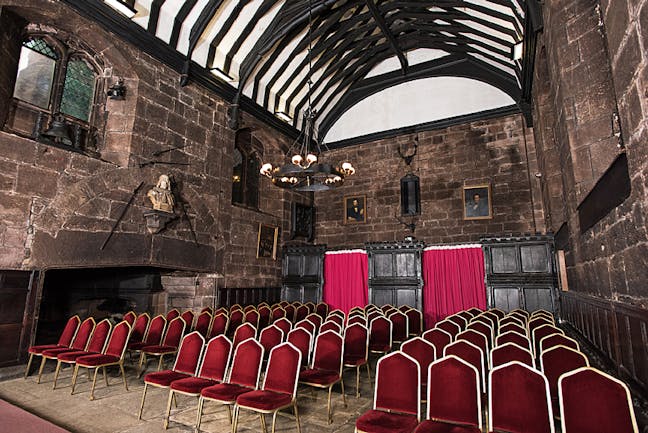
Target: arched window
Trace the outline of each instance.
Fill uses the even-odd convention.
[[[259,205],[259,182],[260,158],[262,151],[261,143],[257,139],[252,137],[251,130],[247,129],[237,130],[233,160],[232,187],[232,203],[239,204],[253,208],[258,209]]]
[[[85,49],[68,46],[50,34],[40,33],[32,33],[27,36],[22,45],[11,106],[5,129],[16,134],[29,137],[51,144],[68,147],[89,153],[96,152],[96,132],[94,114],[98,92],[98,66]]]

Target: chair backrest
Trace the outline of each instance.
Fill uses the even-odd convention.
[[[517,322],[513,321],[500,326],[499,333],[499,335],[501,335],[508,332],[515,332],[523,336],[528,337],[526,328],[521,325]]]
[[[530,318],[530,314],[528,311],[521,309],[518,308],[510,311],[509,314],[515,314],[525,318],[528,321],[529,316]]]
[[[225,378],[228,370],[232,346],[232,344],[228,338],[222,334],[211,339],[206,346],[199,371],[198,376],[202,378],[218,381],[223,381]]]
[[[305,329],[309,332],[314,335],[316,334],[316,326],[310,321],[305,319],[295,324],[295,328],[301,328]]]
[[[553,334],[548,336],[544,337],[540,340],[539,346],[540,352],[539,350],[540,355],[546,350],[559,345],[570,347],[578,351],[581,350],[577,341],[564,335],[560,334]]]
[[[260,316],[258,312],[254,309],[252,309],[245,312],[244,318],[244,322],[252,324],[255,328],[258,328]]]
[[[527,327],[529,336],[532,336],[535,329],[542,326],[547,325],[555,326],[553,325],[555,325],[553,321],[545,317],[535,317],[537,318],[530,319],[528,322]]]
[[[535,369],[535,362],[532,353],[527,349],[521,347],[513,343],[507,343],[492,349],[490,353],[490,367],[493,368],[513,361],[517,361],[527,365]]]
[[[544,338],[551,335],[558,334],[563,334],[564,336],[564,331],[552,325],[546,324],[535,328],[531,334],[532,338],[532,348],[535,356],[539,358],[540,352],[540,341]]]
[[[239,309],[234,309],[236,310],[231,310],[229,317],[229,327],[228,325],[229,332],[235,332],[238,327],[243,323],[244,319],[244,315],[243,311]]]
[[[177,309],[173,309],[169,311],[168,311],[165,318],[166,318],[167,323],[169,323],[174,319],[180,316],[180,314],[178,310]]]
[[[290,343],[286,342],[274,348],[270,354],[264,379],[262,389],[291,395],[294,400],[297,392],[298,379],[301,363],[301,352]]]
[[[341,318],[341,319],[345,319],[346,318],[346,314],[341,310],[339,309],[335,309],[331,311],[330,311],[328,316],[326,317],[333,316],[337,316]]]
[[[261,328],[263,328],[269,325],[271,320],[270,321],[271,315],[271,310],[269,306],[265,305],[260,305],[257,310],[259,314],[259,324]]]
[[[461,341],[459,340],[467,341],[479,347],[485,357],[485,365],[487,365],[488,359],[488,355],[490,352],[490,346],[486,336],[481,333],[471,329],[469,329],[458,334],[455,341]]]
[[[275,347],[282,343],[284,338],[284,333],[278,326],[272,325],[260,331],[259,341],[264,348],[265,353],[269,353]]]
[[[490,326],[485,323],[480,321],[475,321],[477,322],[472,322],[467,326],[466,330],[472,330],[480,333],[485,336],[488,344],[489,348],[493,346],[493,337],[495,334],[494,330]]]
[[[223,307],[219,307],[219,308],[215,310],[213,314],[214,316],[220,314],[226,314],[229,318],[229,311],[227,308]]]
[[[558,384],[560,400],[562,433],[577,433],[581,432],[594,433],[639,433],[631,397],[627,386],[621,381],[605,373],[590,367],[583,367],[562,375]]]
[[[408,339],[409,335],[409,328],[407,316],[399,310],[395,309],[389,313],[388,319],[392,322],[392,340],[395,342],[402,342]]]
[[[340,335],[333,331],[326,331],[318,335],[315,341],[314,355],[313,357],[312,368],[325,371],[342,373],[344,340]]]
[[[466,312],[470,314],[474,317],[475,317],[482,313],[484,311],[476,307],[472,307],[466,310]]]
[[[537,310],[532,312],[530,317],[532,319],[539,316],[545,317],[553,321],[555,321],[554,316],[551,312],[548,311],[543,309],[542,309]]]
[[[465,340],[459,340],[445,347],[443,356],[454,355],[474,366],[479,372],[482,383],[482,389],[486,389],[486,371],[484,359],[484,356],[481,349],[477,346]]]
[[[107,318],[100,321],[95,327],[89,340],[85,350],[92,353],[103,353],[110,334],[112,329],[112,323]]]
[[[558,382],[560,377],[565,373],[576,370],[580,368],[589,366],[589,362],[586,356],[582,353],[574,349],[564,346],[559,345],[551,348],[543,352],[540,357],[540,366],[548,381],[551,395],[555,410],[559,410],[558,403]]]
[[[319,331],[319,329],[323,321],[323,319],[318,315],[314,313],[310,313],[305,319],[309,321],[315,325],[317,331]]]
[[[352,315],[354,316],[350,316],[347,322],[347,326],[349,326],[355,324],[361,324],[361,325],[366,327],[367,325],[367,320],[364,316],[358,315]]]
[[[246,313],[250,311],[256,311],[256,307],[253,305],[248,305],[243,308],[244,313]]]
[[[201,358],[205,342],[205,341],[202,335],[196,331],[193,331],[182,338],[176,359],[173,367],[173,371],[180,372],[192,375],[196,375]]]
[[[184,320],[186,325],[186,331],[193,329],[194,315],[193,311],[189,310],[185,310],[181,315],[181,316]]]
[[[490,326],[495,334],[497,333],[499,326],[499,319],[500,319],[498,315],[490,311],[485,311],[475,318],[479,317],[487,319],[491,322],[490,323],[484,322],[485,323]]]
[[[256,328],[252,324],[248,323],[242,323],[235,331],[233,341],[233,346],[236,347],[242,342],[250,338],[256,338]]]
[[[168,324],[165,335],[163,341],[163,345],[168,346],[174,347],[178,347],[184,333],[186,326],[184,319],[180,316],[178,316],[169,323]]]
[[[389,312],[396,309],[393,305],[387,304],[383,305],[380,308],[386,316]]]
[[[156,345],[160,344],[163,335],[167,324],[165,317],[162,315],[158,315],[153,318],[150,322],[149,328],[146,337],[145,342],[149,345]]]
[[[379,316],[374,319],[370,322],[370,326],[369,330],[370,334],[370,347],[375,347],[376,345],[383,346],[391,350],[392,344],[392,322],[385,317]]]
[[[315,313],[319,315],[321,318],[325,318],[328,314],[329,308],[328,304],[324,303],[325,302],[321,302],[316,305],[315,309]]]
[[[209,306],[206,306],[201,309],[200,313],[206,312],[206,311],[213,315],[213,308]]]
[[[447,317],[446,316],[445,320],[452,322],[459,326],[459,328],[461,331],[465,330],[468,324],[468,320],[464,317],[458,313],[455,314]]]
[[[447,319],[436,323],[435,327],[439,329],[441,329],[445,331],[451,335],[453,339],[461,332],[461,328],[455,323]]]
[[[423,329],[423,317],[422,312],[413,308],[409,308],[405,311],[408,321],[409,335],[418,336],[422,335]]]
[[[495,368],[489,373],[489,431],[505,431],[529,433],[554,433],[554,424],[547,380],[539,371],[517,361],[513,361]]]
[[[377,309],[369,311],[368,311],[366,315],[367,319],[368,324],[369,323],[374,319],[378,317],[383,317],[384,315],[381,310]]]
[[[527,337],[515,331],[509,331],[499,335],[496,340],[496,347],[504,344],[511,343],[515,344],[525,349],[531,350],[531,343]]]
[[[287,341],[297,348],[302,354],[302,363],[306,365],[310,365],[310,358],[312,347],[312,341],[313,339],[312,334],[303,328],[295,328],[289,332],[287,337]]]
[[[385,410],[414,415],[420,420],[420,367],[415,359],[400,351],[396,351],[380,358],[377,365],[373,410]]]
[[[84,350],[86,347],[90,337],[94,330],[95,326],[95,321],[91,316],[82,322],[77,333],[76,334],[72,343],[71,348],[77,350]]]
[[[428,404],[427,413],[427,419],[439,420],[455,424],[476,426],[482,431],[481,396],[479,373],[476,368],[467,362],[453,355],[449,355],[434,362],[429,366],[427,397]]]
[[[289,304],[284,307],[285,315],[285,317],[292,323],[294,323],[295,319],[295,315],[296,309],[294,305]]]
[[[443,356],[444,350],[445,347],[452,342],[452,336],[444,330],[436,328],[427,330],[423,333],[422,338],[431,343],[435,346],[437,357]]]
[[[132,326],[137,316],[135,312],[133,311],[128,311],[125,315],[124,313],[122,320],[126,321]]]
[[[78,315],[76,315],[69,318],[60,336],[57,344],[60,346],[69,347],[71,344],[78,330],[81,321]]]
[[[132,328],[129,343],[138,343],[144,340],[146,336],[148,329],[150,321],[150,317],[148,313],[141,313],[135,320]]]
[[[290,320],[285,317],[281,317],[272,324],[280,328],[284,333],[284,335],[286,335],[290,332],[292,328],[292,324]]]
[[[364,326],[358,323],[347,326],[344,337],[344,358],[352,357],[368,360],[369,330]]]
[[[116,325],[113,329],[108,342],[104,350],[104,354],[114,356],[122,359],[127,346],[128,340],[131,332],[131,328],[128,322],[122,321]]]
[[[523,328],[524,328],[524,333],[527,334],[525,321],[523,319],[516,315],[508,315],[501,319],[500,320],[500,333],[504,332],[506,332],[501,329],[504,325],[514,324],[518,325]]]
[[[489,308],[491,309],[487,310],[488,312],[493,314],[499,318],[500,320],[506,316],[506,313],[502,310],[498,308]]]
[[[238,345],[235,349],[231,370],[228,377],[227,382],[257,389],[259,380],[264,352],[263,346],[251,337]]]
[[[436,360],[436,350],[434,345],[420,337],[415,337],[401,344],[401,351],[415,359],[419,364],[421,371],[421,384],[425,386],[428,382],[428,369],[431,363]]]
[[[332,331],[337,333],[341,335],[343,335],[342,328],[336,322],[332,321],[329,320],[324,322],[319,329],[319,332],[322,333],[328,331]]]
[[[234,304],[229,307],[230,313],[236,310],[242,311],[243,313],[243,309],[242,306],[239,304]]]
[[[229,322],[229,318],[227,314],[223,313],[220,313],[213,316],[210,332],[210,337],[218,336],[219,335],[226,334],[228,327]]]
[[[205,338],[209,336],[209,331],[212,320],[212,316],[209,311],[201,312],[196,320],[195,330],[199,332]]]
[[[301,305],[297,307],[296,306],[294,322],[299,322],[303,320],[307,317],[309,313],[309,308],[305,305]]]

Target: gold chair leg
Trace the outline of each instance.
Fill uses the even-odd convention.
[[[232,414],[232,409],[230,405],[228,403],[226,406],[227,408],[229,420],[231,425],[232,425],[233,421]]]
[[[177,399],[174,393],[172,396],[174,398],[172,398],[175,409],[176,408],[178,407],[177,403]]]
[[[343,399],[344,407],[347,408],[347,402],[344,387],[344,382],[342,377],[340,381],[341,386],[341,390]]]
[[[141,352],[137,369],[137,373],[138,377],[142,377],[141,376],[146,367],[145,363],[146,357],[146,356],[144,352]],[[144,363],[144,368],[142,367],[143,365]]]
[[[141,420],[142,418],[142,414],[145,400],[147,389],[148,384],[146,383],[145,383],[143,391],[143,393],[139,410],[138,416],[138,420]]]
[[[262,430],[263,433],[267,433],[266,422],[265,423],[265,418],[263,413],[259,413]]]
[[[168,429],[169,419],[171,410],[171,406],[173,398],[174,398],[174,394],[173,390],[170,389],[168,398],[166,414],[164,421],[164,430]]]
[[[197,411],[197,415],[196,419],[195,430],[196,433],[199,433],[202,415],[204,404],[204,398],[200,395],[199,399]]]
[[[94,373],[92,385],[91,390],[90,399],[91,401],[94,400],[94,392],[96,384],[96,381],[98,373],[99,367],[95,367],[95,371]]]
[[[366,365],[368,377],[369,380],[369,384],[371,384],[371,375],[369,362],[368,359]]]
[[[107,388],[109,386],[107,376],[106,369],[105,365],[102,369],[103,377]]]
[[[54,378],[53,383],[53,388],[51,389],[55,390],[56,388],[57,381],[59,374],[61,366],[61,361],[59,360],[57,360],[57,366],[56,366]]]
[[[79,367],[78,365],[75,365],[73,374],[72,379],[71,395],[73,395],[77,379]]]
[[[273,414],[273,420],[272,429],[272,433],[275,433],[276,422],[276,418],[278,413],[278,410],[276,410]]]
[[[294,412],[296,420],[297,425],[297,429],[298,433],[301,433],[300,421],[298,409],[296,400],[294,403]]]
[[[357,365],[356,368],[356,398],[359,398],[360,396],[360,378],[359,380],[360,374],[360,365]]]
[[[30,368],[32,363],[33,357],[34,354],[30,352],[28,361],[24,375],[24,379],[26,379],[29,373]]]
[[[157,371],[161,371],[161,370],[163,363],[163,359],[164,355],[160,355],[159,361],[158,363],[158,367]]]
[[[40,384],[41,382],[41,378],[45,363],[47,358],[43,356],[41,356],[42,361],[41,362],[38,374],[37,383]]]
[[[330,385],[328,391],[327,409],[328,417],[328,424],[332,424],[331,404],[331,397],[332,389],[332,385]]]
[[[234,413],[233,417],[234,417],[232,425],[232,433],[236,433],[237,432],[238,418],[239,408],[236,404],[234,408]]]
[[[123,379],[124,386],[126,390],[127,391],[128,391],[128,387],[127,382],[125,375],[125,371],[124,369],[123,362],[119,364]]]

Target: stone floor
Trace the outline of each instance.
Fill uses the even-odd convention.
[[[141,422],[137,418],[143,387],[143,380],[136,377],[135,368],[127,363],[126,368],[129,391],[125,391],[117,369],[108,370],[109,387],[98,377],[94,401],[89,400],[90,383],[81,372],[74,395],[70,395],[71,385],[71,369],[63,370],[59,377],[56,390],[52,390],[53,378],[53,369],[46,368],[40,385],[36,383],[37,374],[33,372],[27,379],[19,378],[0,382],[0,398],[18,406],[74,433],[143,433],[164,431],[163,420],[169,391],[156,388],[149,388]],[[332,399],[333,411],[333,424],[327,424],[326,393],[323,389],[313,392],[307,387],[299,387],[298,400],[302,433],[353,433],[356,418],[372,405],[373,387],[369,385],[365,370],[361,382],[362,397],[355,399],[355,371],[345,371],[345,379],[348,407],[344,409],[339,386],[334,387]],[[168,432],[184,432],[193,431],[196,416],[197,398],[179,395],[177,399],[178,409],[173,409]],[[213,404],[206,403],[200,431],[219,433],[231,431],[226,408]],[[259,415],[241,411],[238,432],[262,432]],[[278,416],[276,432],[296,431],[295,420],[284,416]],[[271,416],[267,416],[268,433],[271,427]]]

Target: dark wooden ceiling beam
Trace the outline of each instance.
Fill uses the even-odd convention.
[[[407,75],[408,62],[403,52],[397,42],[389,27],[386,23],[384,18],[377,6],[374,0],[365,0],[366,3],[376,23],[389,43],[396,56],[397,56],[401,66],[402,73]]]

